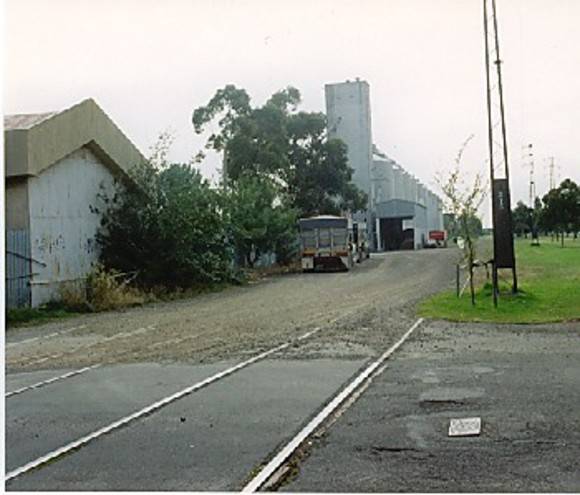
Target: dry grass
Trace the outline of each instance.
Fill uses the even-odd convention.
[[[61,289],[60,299],[63,306],[68,310],[97,312],[144,304],[148,299],[147,295],[135,288],[129,286],[123,275],[115,271],[107,270],[101,265],[97,265],[87,278],[85,283],[81,285],[77,283],[64,285]]]
[[[275,265],[267,267],[258,267],[250,269],[245,269],[244,272],[245,279],[249,282],[254,282],[273,276],[295,273],[302,273],[301,261],[299,260],[283,266],[279,265]]]
[[[99,265],[94,270],[87,279],[87,301],[92,307],[93,311],[104,311],[124,307],[139,305],[145,303],[147,298],[142,292],[135,288],[129,286],[120,273],[113,271],[108,271]]]

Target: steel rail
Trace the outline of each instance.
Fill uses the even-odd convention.
[[[43,363],[52,359],[60,358],[66,356],[76,353],[83,350],[89,349],[108,342],[122,338],[132,337],[133,335],[142,334],[157,328],[153,325],[146,327],[141,327],[135,330],[115,334],[92,343],[75,347],[66,351],[45,356],[40,357],[40,358],[27,361],[23,364],[26,366]]]
[[[112,423],[42,456],[6,474],[5,481],[9,481],[27,472],[37,468],[89,443],[104,435],[158,410],[192,393],[228,376],[294,344],[304,340],[319,332],[325,327],[318,327],[297,338],[263,352],[236,365],[213,375],[205,379],[160,400]],[[330,325],[341,319],[351,315],[352,311],[330,321],[326,326]]]
[[[102,362],[94,365],[71,371],[67,373],[27,386],[8,392],[4,395],[6,399],[23,393],[28,391],[37,389],[56,382],[64,380],[71,377],[79,375],[98,368],[102,366]]]
[[[5,482],[12,480],[28,472],[38,468],[84,446],[97,439],[128,424],[159,410],[164,407],[178,400],[212,384],[271,355],[287,348],[298,342],[305,340],[338,321],[349,317],[364,306],[358,306],[345,314],[336,317],[331,320],[323,327],[318,327],[300,336],[285,343],[272,348],[227,369],[217,373],[205,379],[157,401],[129,415],[123,417],[70,443],[39,457],[5,474]]]
[[[101,367],[107,364],[105,361],[94,365],[88,366],[59,375],[50,378],[9,392],[5,392],[5,399],[30,391],[38,389],[57,382],[83,374],[87,372]],[[170,344],[174,344],[198,338],[209,333],[208,331],[196,334],[174,339],[160,341],[148,347],[151,349]],[[307,326],[314,322],[322,316],[322,314],[304,323]],[[300,341],[314,333],[316,331],[311,331],[296,340]],[[85,327],[83,326],[70,329],[65,332],[61,332],[58,334],[67,333],[70,331]],[[72,352],[85,349],[85,347],[71,349]],[[90,345],[95,346],[107,340],[103,340]],[[54,355],[51,357],[59,357],[65,354]],[[128,336],[125,331],[121,336]],[[47,338],[57,333],[43,337]],[[42,362],[49,359],[43,358]],[[337,321],[332,319],[331,323]],[[30,340],[36,340],[38,337]],[[33,362],[38,363],[39,361]]]
[[[35,337],[19,341],[12,342],[8,342],[4,345],[7,349],[13,347],[24,344],[30,343],[36,341],[43,340],[70,333],[76,330],[80,330],[81,329],[86,328],[87,325],[82,325],[74,327],[58,332],[54,332],[50,334],[46,335],[42,335]]]
[[[252,493],[257,491],[284,463],[296,450],[332,413],[338,409],[340,405],[361,387],[381,365],[384,361],[398,349],[418,326],[423,322],[423,318],[419,318],[407,332],[392,346],[364,370],[344,389],[335,396],[328,405],[293,438],[280,451],[242,490],[242,493]]]

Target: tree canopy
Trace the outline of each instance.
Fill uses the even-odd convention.
[[[580,188],[575,182],[570,179],[565,179],[558,187],[549,191],[542,199],[544,206],[541,216],[541,224],[544,230],[564,233],[565,232],[572,232],[577,233],[580,229]]]
[[[208,137],[206,148],[223,154],[224,178],[230,185],[250,176],[268,178],[279,186],[290,206],[304,216],[320,213],[338,213],[342,210],[349,209],[354,211],[366,208],[367,196],[351,183],[353,171],[348,164],[346,145],[340,141],[328,139],[325,114],[312,112],[297,112],[302,97],[296,88],[288,87],[273,94],[263,106],[253,108],[245,90],[229,85],[217,91],[206,105],[194,110],[192,119],[195,132],[200,134],[212,123],[216,123],[219,130]]]
[[[267,178],[251,176],[242,176],[227,192],[226,220],[230,242],[233,244],[243,265],[252,267],[257,260],[265,253],[276,253],[279,262],[286,262],[290,251],[282,251],[284,245],[290,249],[296,239],[294,235],[296,220],[296,212],[278,200],[278,194],[277,187]]]
[[[534,226],[534,210],[531,208],[525,205],[522,201],[518,201],[517,204],[512,213],[512,217],[513,221],[514,231],[520,235],[526,235],[533,230]]]

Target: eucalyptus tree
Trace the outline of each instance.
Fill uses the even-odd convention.
[[[285,200],[302,215],[318,213],[337,213],[346,209],[357,210],[366,207],[366,196],[352,184],[353,171],[348,164],[346,145],[338,140],[328,139],[325,115],[321,113],[297,111],[301,100],[300,92],[296,88],[288,87],[273,94],[262,106],[252,107],[247,91],[229,85],[217,91],[207,104],[194,110],[192,119],[195,132],[200,134],[217,125],[217,131],[209,135],[205,147],[222,154],[224,183],[231,184],[247,176],[266,177],[279,186]]]

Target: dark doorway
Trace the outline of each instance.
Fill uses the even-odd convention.
[[[380,226],[381,244],[385,251],[399,250],[404,249],[413,249],[413,243],[414,229],[409,229],[403,230],[403,220],[409,219],[412,217],[401,217],[397,218],[380,218]]]
[[[412,228],[408,228],[403,231],[403,240],[401,244],[400,249],[405,250],[413,250],[414,248],[414,229]]]

